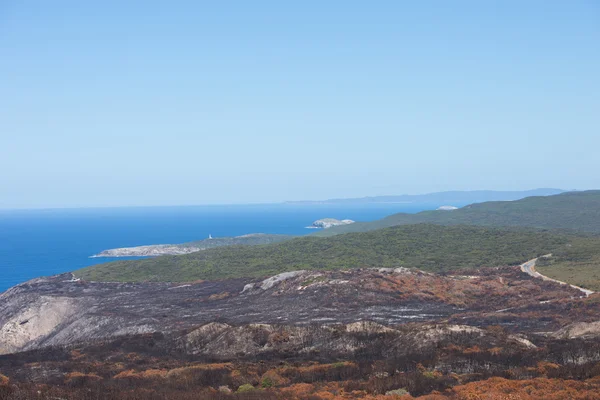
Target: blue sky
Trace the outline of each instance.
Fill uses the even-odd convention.
[[[473,189],[524,189],[543,187],[588,189],[600,186],[600,2],[592,0],[570,1],[259,1],[54,1],[0,0],[0,208],[241,203]]]

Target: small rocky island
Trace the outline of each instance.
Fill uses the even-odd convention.
[[[457,207],[448,205],[444,205],[437,208],[436,210],[441,211],[449,211],[456,210],[459,208]]]
[[[341,225],[346,225],[350,224],[355,223],[355,221],[348,219],[340,220],[332,218],[323,218],[325,219],[320,219],[312,223],[312,225],[307,227],[307,228],[316,229],[325,229]]]
[[[91,256],[92,258],[101,257],[133,257],[137,256],[146,257],[150,257],[166,255],[178,255],[187,254],[212,248],[236,245],[256,245],[274,243],[284,241],[292,238],[294,236],[273,234],[255,233],[240,236],[215,238],[211,236],[203,240],[179,244],[162,244],[120,248],[105,250],[95,255]]]

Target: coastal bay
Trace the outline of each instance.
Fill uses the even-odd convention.
[[[233,237],[255,232],[284,235],[305,235],[313,232],[304,227],[321,218],[328,217],[340,219],[350,218],[359,221],[372,221],[397,212],[413,213],[438,207],[442,204],[382,204],[369,206],[359,205],[304,205],[264,204],[258,205],[202,206],[115,208],[24,210],[0,210],[0,292],[30,279],[62,273],[93,265],[115,260],[135,259],[136,257],[89,258],[107,249],[171,243],[186,243],[209,237]]]

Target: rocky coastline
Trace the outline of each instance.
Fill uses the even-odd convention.
[[[153,257],[165,255],[181,255],[218,247],[237,245],[257,245],[275,243],[290,239],[294,236],[257,233],[239,236],[215,238],[211,237],[203,240],[180,244],[160,244],[118,248],[105,250],[97,254],[91,256],[91,258],[108,257]]]
[[[306,228],[313,229],[327,229],[336,226],[353,224],[355,221],[348,219],[340,220],[332,218],[323,218],[325,219],[320,219],[314,222]]]

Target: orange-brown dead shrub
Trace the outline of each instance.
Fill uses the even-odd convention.
[[[102,377],[92,373],[88,374],[83,373],[75,371],[70,373],[65,374],[65,383],[69,385],[83,385],[102,380]]]
[[[474,382],[452,388],[452,392],[451,399],[462,400],[505,400],[509,399],[530,400],[562,400],[566,399],[575,400],[600,400],[600,382],[594,382],[593,380],[581,381],[554,379],[540,378],[524,380],[511,380],[496,377],[485,380]]]
[[[281,393],[287,398],[291,400],[302,399],[307,398],[310,394],[314,392],[315,389],[313,385],[306,383],[298,383],[285,388],[281,388]]]

